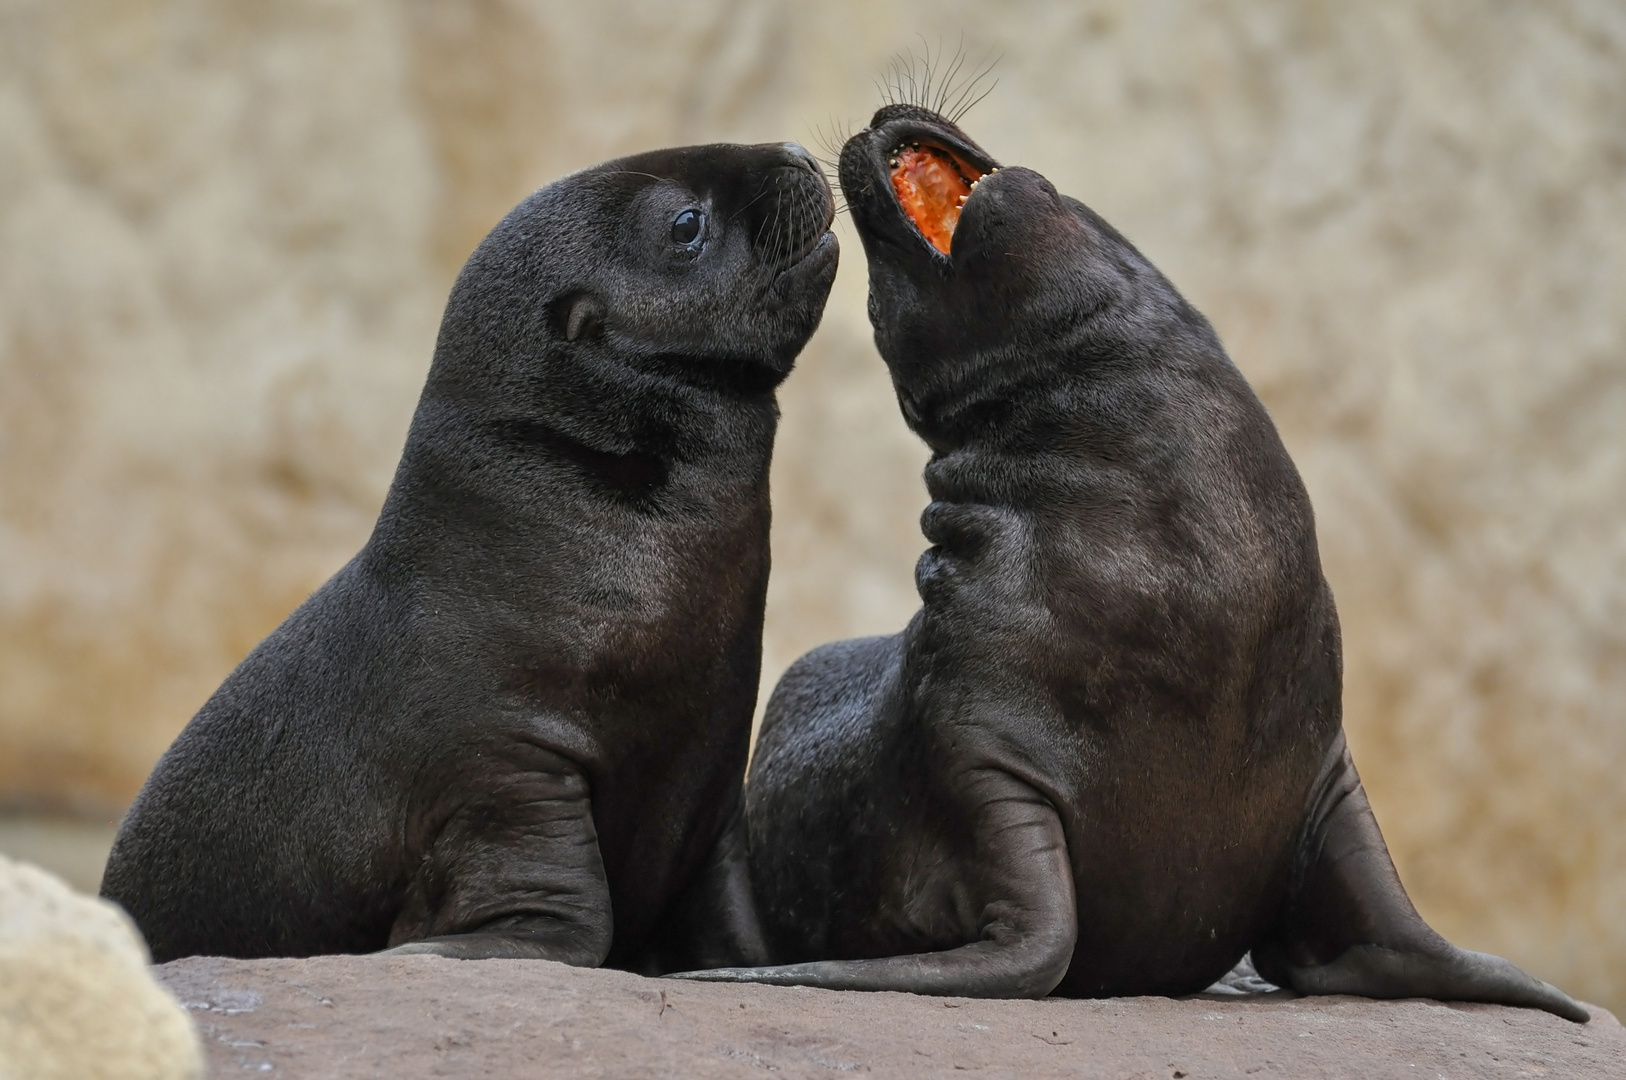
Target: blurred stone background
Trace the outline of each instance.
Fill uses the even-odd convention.
[[[1424,915],[1460,944],[1503,953],[1581,997],[1626,1009],[1626,195],[1626,4],[1599,2],[983,2],[674,0],[580,4],[517,0],[0,0],[0,808],[11,812],[0,847],[64,864],[93,887],[106,834],[71,822],[114,820],[172,736],[245,652],[364,541],[391,476],[452,276],[482,234],[527,191],[571,169],[636,149],[698,141],[800,139],[861,125],[879,100],[873,81],[896,49],[1002,53],[997,87],[965,124],[1001,160],[1034,166],[1118,224],[1210,317],[1274,413],[1317,504],[1324,558],[1344,616],[1349,736],[1403,876]],[[846,259],[822,327],[783,391],[765,682],[808,647],[835,637],[896,630],[913,611],[923,452],[903,426],[868,331],[860,246],[843,222]]]

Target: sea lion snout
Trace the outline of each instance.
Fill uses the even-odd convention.
[[[1031,169],[1014,166],[994,171],[982,178],[963,206],[950,255],[958,270],[980,259],[1028,260],[1037,257],[1055,258],[1064,250],[1074,250],[1088,239],[1083,225],[1050,181]]]
[[[818,249],[828,233],[834,217],[834,199],[821,167],[809,151],[794,141],[756,147],[768,154],[768,160],[755,181],[755,191],[736,212],[752,220],[756,252],[762,264],[775,271],[794,265]]]
[[[901,258],[937,264],[946,259],[962,206],[982,177],[999,168],[998,163],[950,121],[932,111],[914,105],[889,105],[876,112],[869,126],[851,137],[842,148],[839,166],[840,182],[869,251],[874,240],[894,247]]]
[[[790,159],[793,165],[800,167],[823,178],[822,170],[817,161],[809,151],[799,143],[788,141],[780,144]]]

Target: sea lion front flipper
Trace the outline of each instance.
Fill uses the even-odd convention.
[[[591,810],[588,781],[577,765],[557,753],[530,744],[480,757],[457,790],[458,803],[440,827],[407,891],[404,907],[391,929],[389,954],[427,953],[462,959],[511,958],[549,959],[587,968],[602,965],[611,945],[612,921],[608,886]]]
[[[1072,873],[1062,825],[1052,804],[1025,782],[997,769],[982,769],[967,778],[967,792],[975,809],[975,850],[990,861],[979,868],[984,900],[977,926],[978,939],[953,949],[872,959],[817,961],[779,966],[726,968],[679,973],[669,977],[703,980],[813,986],[829,989],[908,992],[925,995],[1000,998],[1040,998],[1048,994],[1068,972],[1077,938],[1077,912]]]
[[[1270,939],[1253,947],[1254,963],[1262,977],[1305,994],[1348,994],[1379,998],[1425,997],[1539,1008],[1576,1022],[1586,1022],[1590,1015],[1562,991],[1529,975],[1502,957],[1457,948],[1425,923],[1403,889],[1340,730],[1317,779],[1285,909]]]

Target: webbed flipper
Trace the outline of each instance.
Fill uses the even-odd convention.
[[[440,829],[408,889],[406,902],[391,931],[389,954],[425,953],[459,959],[546,959],[584,967],[599,967],[609,952],[613,927],[609,892],[594,822],[587,778],[574,762],[541,747],[519,746],[506,759],[488,758],[457,808]]]
[[[1053,805],[1030,786],[1004,772],[986,768],[967,778],[966,795],[975,808],[976,848],[988,861],[981,868],[981,905],[975,939],[956,948],[871,959],[824,960],[778,966],[721,968],[669,976],[708,981],[753,982],[852,990],[897,991],[928,995],[1003,998],[1037,998],[1046,996],[1068,972],[1077,938],[1077,907],[1063,828]]]
[[[1590,1014],[1562,991],[1533,977],[1499,956],[1463,950],[1447,941],[1424,922],[1402,887],[1340,730],[1312,790],[1309,813],[1301,838],[1289,896],[1271,937],[1253,948],[1253,961],[1262,977],[1305,994],[1348,994],[1379,998],[1417,997],[1494,1003],[1542,1009],[1574,1022],[1587,1022]]]

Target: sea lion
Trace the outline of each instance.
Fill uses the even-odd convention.
[[[828,644],[797,661],[772,694],[746,786],[752,879],[769,948],[781,966],[695,973],[700,978],[971,996],[1183,995],[1204,990],[1250,951],[1265,978],[1301,992],[1430,997],[1535,1006],[1583,1022],[1577,1003],[1500,958],[1458,949],[1429,929],[1406,898],[1341,733],[1341,638],[1306,491],[1270,419],[1204,318],[1110,224],[1027,168],[1002,168],[954,124],[926,108],[889,105],[842,148],[840,180],[869,261],[871,321],[907,423],[932,448],[917,583],[924,607],[901,634]]]
[[[471,256],[452,289],[429,375],[379,521],[365,548],[248,655],[168,749],[122,822],[101,891],[131,912],[159,962],[194,953],[258,958],[386,949],[461,957],[533,957],[652,970],[763,958],[749,902],[739,801],[757,685],[769,549],[769,462],[778,415],[774,392],[819,321],[837,263],[830,190],[812,156],[795,144],[701,146],[639,154],[580,171],[535,192],[505,218]]]

